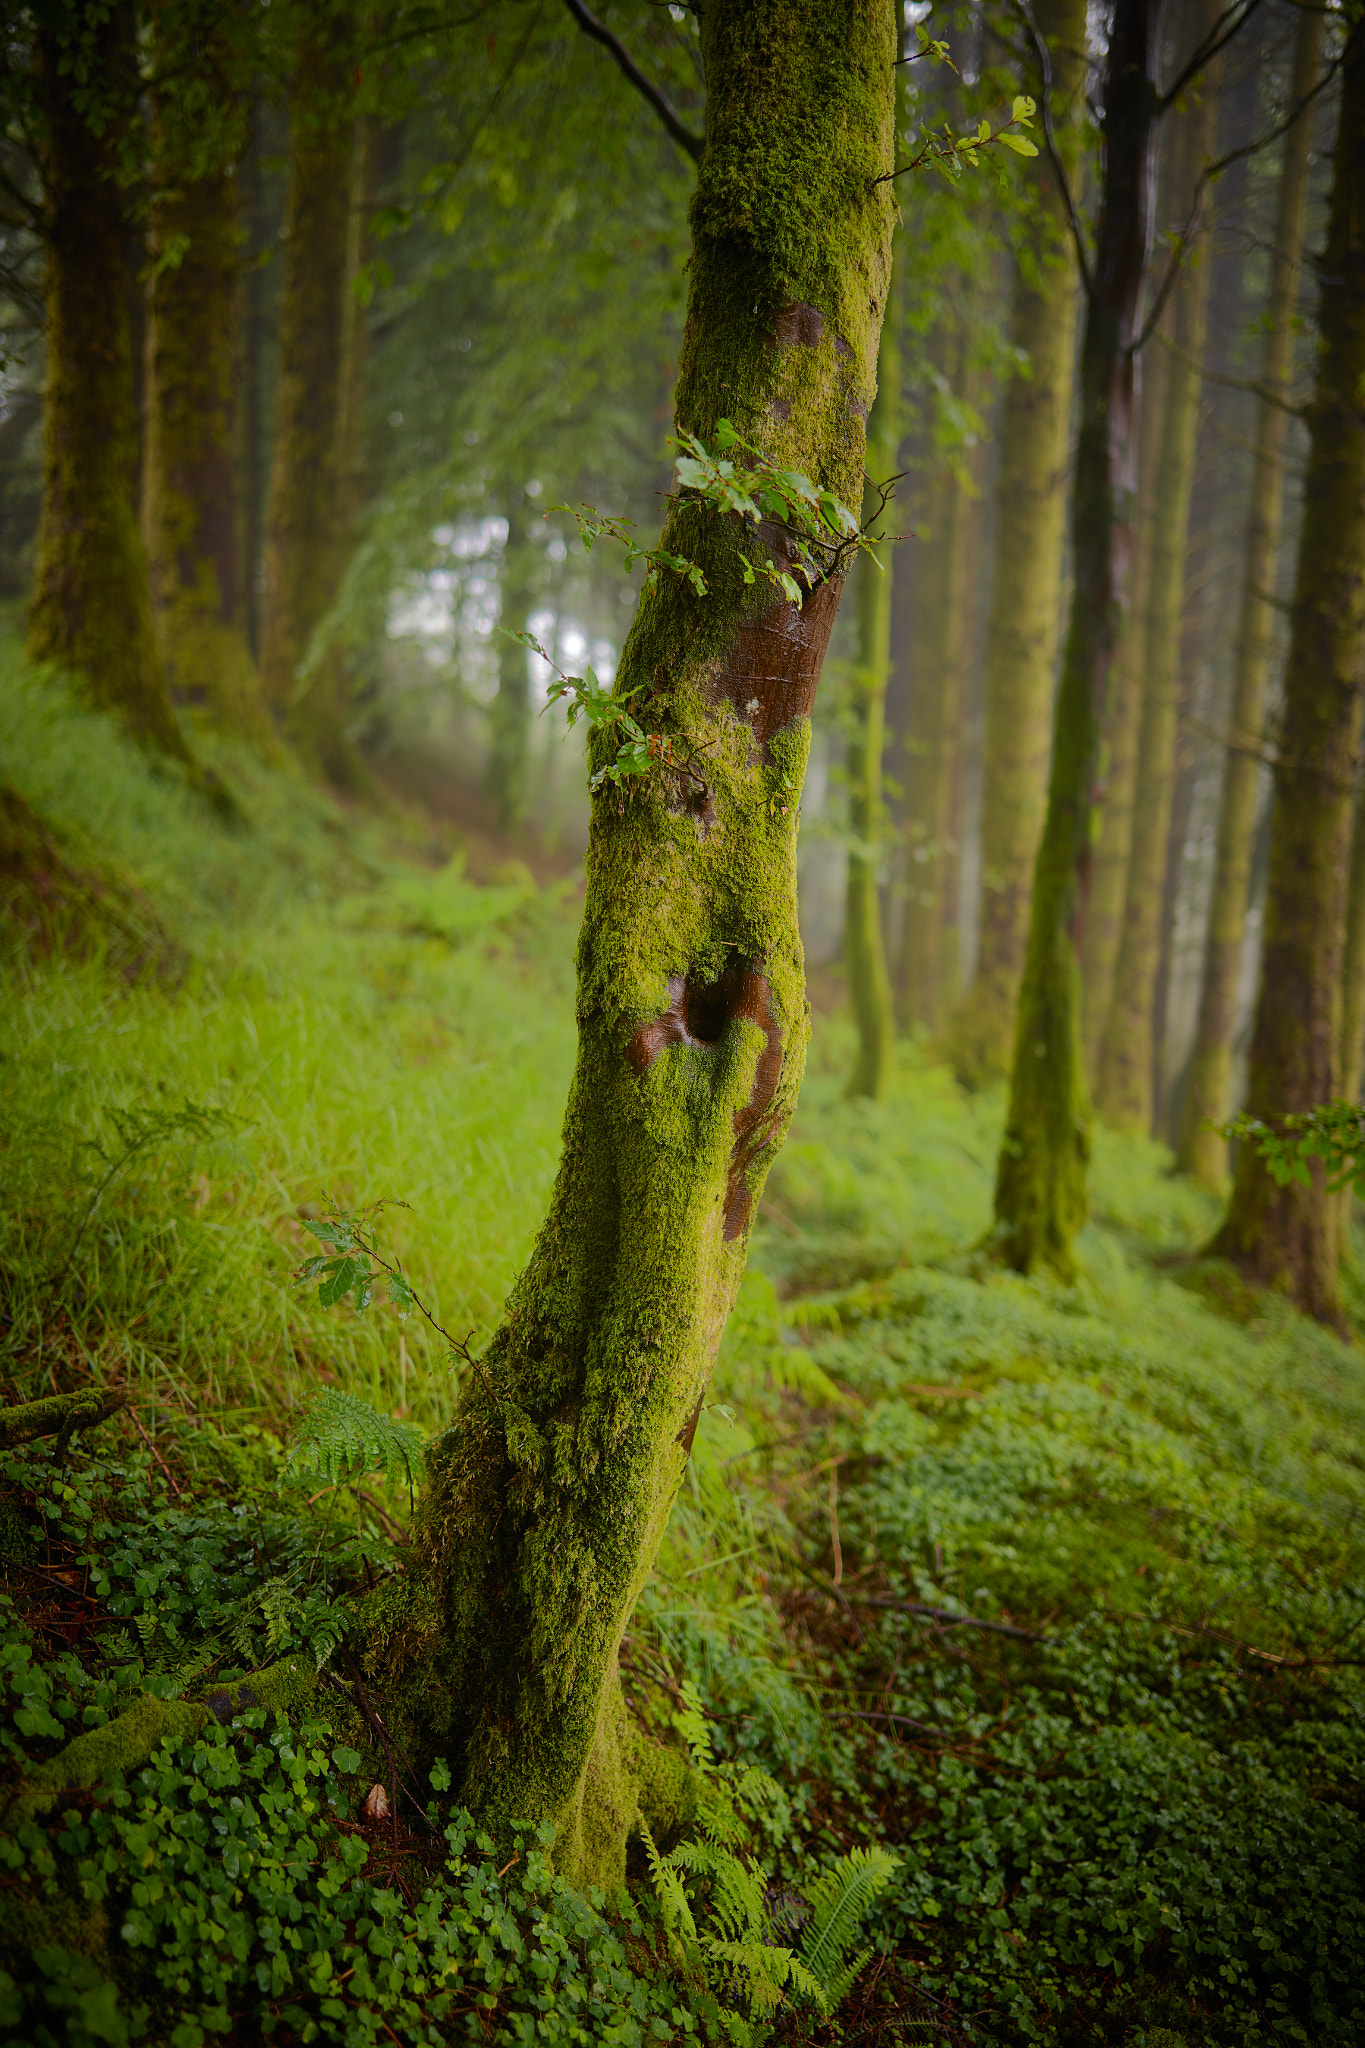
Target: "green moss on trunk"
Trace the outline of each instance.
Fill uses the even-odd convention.
[[[87,123],[70,37],[81,35],[80,58],[113,106],[124,93],[131,108],[136,94],[135,28],[131,9],[115,5],[103,19],[68,17],[63,26],[41,26],[35,37],[36,86],[44,128],[42,166],[47,257],[44,493],[27,638],[30,659],[58,663],[79,675],[92,701],[115,714],[140,740],[194,769],[193,759],[167,696],[155,646],[146,562],[137,517],[138,440],[125,256],[126,224],[112,120]]]
[[[1159,341],[1170,330],[1170,307],[1144,355],[1138,421],[1138,485],[1134,509],[1128,607],[1113,663],[1105,744],[1105,801],[1098,821],[1081,952],[1085,1072],[1093,1085],[1098,1069],[1102,1039],[1111,1004],[1127,887],[1143,691],[1147,609],[1154,528],[1153,511],[1171,354]]]
[[[971,988],[954,1021],[950,1046],[958,1078],[971,1087],[996,1079],[1007,1070],[1027,933],[1030,883],[1043,814],[1052,697],[1058,643],[1076,311],[1076,268],[1063,197],[1045,159],[1040,159],[1036,214],[1020,249],[1011,316],[1011,341],[1018,365],[1006,386],[1000,429],[999,506],[994,585],[986,652],[986,710],[982,802],[982,874],[977,965]],[[1063,159],[1074,176],[1083,111],[1085,0],[1049,0],[1034,16],[1051,52],[1054,123]]]
[[[887,687],[890,665],[893,542],[888,537],[877,551],[880,563],[865,554],[856,571],[858,658],[851,695],[848,764],[851,839],[846,883],[845,954],[849,994],[858,1033],[858,1048],[849,1094],[882,1100],[894,1064],[895,1024],[882,925],[879,888],[883,854],[884,814],[882,782]],[[868,424],[867,470],[874,483],[883,484],[896,473],[900,441],[901,391],[901,338],[906,240],[902,234],[895,244],[890,293],[879,346],[877,395]],[[902,522],[894,500],[875,530],[890,536]],[[880,497],[869,489],[864,501],[864,517],[873,517]]]
[[[145,363],[146,431],[143,484],[143,516],[157,638],[169,687],[178,701],[202,708],[221,727],[244,737],[269,757],[279,752],[246,639],[238,549],[236,380],[241,243],[234,161],[245,143],[229,36],[195,21],[191,37],[172,11],[157,17],[157,66],[171,75],[185,62],[214,80],[225,115],[221,129],[206,137],[197,123],[190,133],[174,91],[156,109],[156,196],[148,239],[151,269]]]
[[[1153,1009],[1161,954],[1162,909],[1175,785],[1185,568],[1209,290],[1210,260],[1207,247],[1193,251],[1175,303],[1154,503],[1137,762],[1127,883],[1111,1003],[1102,1038],[1095,1090],[1097,1111],[1114,1128],[1148,1133],[1153,1124],[1156,1023]],[[1182,114],[1173,181],[1181,213],[1188,216],[1202,168],[1213,155],[1222,60],[1216,58]],[[1207,37],[1218,16],[1218,0],[1202,0],[1188,25],[1195,47]]]
[[[415,1744],[451,1755],[459,1798],[496,1830],[515,1818],[554,1821],[561,1867],[581,1878],[618,1879],[636,1801],[616,1653],[680,1483],[766,1173],[794,1109],[809,1026],[796,907],[795,831],[813,699],[840,584],[822,583],[799,609],[744,581],[739,555],[755,538],[683,499],[669,507],[666,545],[703,563],[710,593],[701,600],[671,577],[644,594],[622,655],[620,687],[646,689],[646,718],[692,756],[698,776],[660,773],[621,800],[608,790],[594,801],[577,984],[579,1051],[550,1211],[496,1337],[462,1390],[454,1424],[433,1452],[408,1591],[370,1614],[368,1662],[406,1705]],[[895,22],[889,0],[830,9],[823,0],[722,0],[703,17],[708,137],[692,208],[693,257],[678,396],[679,423],[708,440],[723,415],[769,452],[858,503],[895,204],[875,178],[892,164]]]
[[[1156,0],[1119,0],[1110,34],[1105,91],[1105,168],[1081,363],[1081,420],[1073,514],[1075,588],[1056,711],[1047,813],[1035,868],[1029,937],[1017,1022],[1009,1109],[998,1167],[995,1203],[998,1246],[1008,1262],[1024,1272],[1043,1264],[1068,1277],[1074,1270],[1073,1242],[1086,1217],[1090,1111],[1082,1060],[1079,958],[1098,817],[1103,800],[1103,758],[1114,656],[1125,609],[1131,532],[1134,359],[1129,347],[1150,240],[1151,145],[1157,104],[1154,80],[1160,10]]]
[[[341,436],[347,266],[354,131],[346,56],[351,20],[340,12],[319,23],[297,53],[291,97],[290,163],[279,328],[279,358],[274,447],[266,522],[265,579],[261,634],[261,678],[268,704],[305,762],[346,789],[367,791],[371,779],[345,728],[344,676],[339,657],[329,650],[305,679],[301,670],[315,629],[335,599],[341,566]]]
[[[1214,1126],[1227,1121],[1231,1108],[1233,1029],[1255,833],[1262,733],[1274,630],[1273,604],[1283,493],[1283,454],[1288,420],[1282,406],[1259,402],[1236,647],[1228,749],[1225,762],[1201,995],[1178,1153],[1179,1165],[1211,1188],[1223,1185],[1227,1170],[1227,1145]],[[1301,256],[1306,225],[1312,119],[1300,118],[1286,138],[1279,188],[1259,380],[1268,391],[1287,391],[1291,375]],[[1307,9],[1299,13],[1290,103],[1302,104],[1316,81],[1321,59],[1323,16]]]
[[[1321,264],[1320,338],[1279,758],[1275,774],[1264,950],[1250,1061],[1247,1110],[1271,1123],[1334,1098],[1341,1085],[1341,998],[1354,789],[1349,768],[1359,749],[1365,674],[1365,29],[1354,27],[1344,57],[1328,236]],[[1212,1248],[1257,1282],[1282,1288],[1305,1312],[1338,1327],[1344,1323],[1338,1290],[1336,1213],[1317,1164],[1309,1185],[1276,1186],[1251,1146],[1239,1154],[1229,1212]]]

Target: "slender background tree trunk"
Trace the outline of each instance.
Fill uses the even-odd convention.
[[[899,529],[903,514],[894,498],[877,527],[887,537],[877,551],[880,564],[865,554],[854,572],[858,612],[858,664],[853,683],[848,764],[851,836],[846,883],[845,942],[849,995],[858,1031],[858,1052],[849,1092],[879,1100],[885,1095],[894,1062],[895,1023],[882,927],[879,884],[882,861],[884,814],[882,782],[886,700],[890,661],[894,547],[889,537]],[[902,233],[896,240],[891,287],[880,340],[877,395],[868,424],[867,469],[873,484],[886,483],[897,471],[900,441],[901,326],[906,240]],[[880,498],[871,489],[864,499],[864,517],[872,517]]]
[[[1259,762],[1274,626],[1273,596],[1283,495],[1283,464],[1287,416],[1282,406],[1263,399],[1258,404],[1255,459],[1247,517],[1240,617],[1237,629],[1233,690],[1201,999],[1178,1153],[1178,1164],[1208,1186],[1220,1186],[1227,1171],[1227,1144],[1215,1128],[1231,1113],[1232,1040],[1257,810]],[[1293,327],[1306,222],[1312,112],[1303,114],[1285,136],[1259,378],[1266,391],[1287,396],[1293,360]],[[1290,104],[1300,103],[1315,83],[1321,60],[1323,16],[1305,8],[1298,19]]]
[[[1334,1099],[1341,1085],[1342,990],[1355,777],[1365,685],[1365,26],[1354,25],[1344,55],[1327,245],[1321,262],[1320,339],[1280,748],[1275,775],[1264,951],[1250,1062],[1247,1110],[1269,1124]],[[1241,1148],[1227,1217],[1212,1246],[1254,1281],[1283,1289],[1302,1310],[1331,1325],[1345,1327],[1338,1289],[1339,1224],[1318,1162],[1308,1184],[1276,1185],[1251,1146]]]
[[[111,712],[143,742],[189,765],[193,759],[166,692],[155,645],[146,559],[137,512],[139,441],[126,272],[126,234],[113,121],[103,117],[97,134],[79,109],[73,46],[54,28],[41,28],[35,38],[38,94],[47,131],[43,173],[47,253],[44,495],[27,637],[30,659],[56,662],[78,674],[92,701]],[[137,79],[133,9],[117,4],[102,18],[72,17],[82,39],[80,58],[111,102],[123,94],[128,118],[135,118]]]
[[[1117,0],[1106,63],[1103,186],[1081,361],[1081,421],[1073,511],[1075,589],[1054,724],[1048,808],[1035,871],[1029,938],[1017,1023],[1009,1111],[998,1165],[996,1193],[997,1242],[1006,1261],[1023,1271],[1045,1264],[1068,1278],[1074,1270],[1073,1242],[1085,1219],[1091,1116],[1082,1062],[1080,958],[1103,777],[1114,655],[1124,619],[1131,543],[1135,379],[1134,322],[1150,245],[1153,131],[1159,106],[1154,77],[1161,0]]]
[[[1153,1119],[1154,1012],[1175,778],[1181,691],[1181,655],[1188,525],[1193,482],[1210,271],[1208,244],[1193,249],[1175,302],[1154,505],[1136,777],[1126,892],[1111,1004],[1102,1041],[1094,1101],[1101,1117],[1117,1128],[1149,1133]],[[1180,114],[1179,168],[1173,180],[1182,213],[1188,218],[1216,133],[1221,60],[1217,58],[1192,89],[1193,103]],[[1207,37],[1219,14],[1218,0],[1206,0],[1194,11],[1189,31],[1197,45]]]
[[[1002,411],[995,578],[986,653],[986,724],[983,772],[979,945],[974,981],[954,1025],[952,1054],[959,1079],[974,1087],[1001,1076],[1007,1069],[1028,925],[1029,891],[1043,813],[1060,613],[1076,314],[1076,264],[1062,195],[1046,157],[1037,166],[1037,214],[1020,255],[1011,316],[1011,343],[1023,360],[1008,382]],[[1085,7],[1082,0],[1051,0],[1035,9],[1035,20],[1050,49],[1058,149],[1074,181],[1083,113],[1078,101],[1085,74]],[[1038,96],[1041,83],[1026,72],[1025,87]]]

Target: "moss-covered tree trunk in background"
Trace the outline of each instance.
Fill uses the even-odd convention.
[[[1200,1004],[1178,1151],[1178,1164],[1208,1186],[1220,1186],[1227,1171],[1227,1145],[1214,1127],[1230,1116],[1236,998],[1247,909],[1258,796],[1259,760],[1274,629],[1274,594],[1283,493],[1283,466],[1287,416],[1282,406],[1261,399],[1258,406],[1254,465],[1246,520],[1241,602],[1235,649],[1233,689]],[[1306,112],[1288,132],[1284,144],[1258,379],[1267,392],[1287,393],[1293,365],[1294,323],[1307,212],[1312,116]],[[1323,16],[1307,8],[1298,17],[1290,104],[1301,103],[1316,81],[1321,59]]]
[[[1009,335],[1019,363],[1007,385],[1001,416],[995,577],[986,650],[986,722],[983,766],[979,940],[974,980],[954,1023],[951,1051],[959,1080],[976,1087],[1003,1075],[1008,1063],[1028,926],[1029,891],[1043,813],[1060,612],[1076,311],[1076,266],[1063,197],[1046,157],[1037,166],[1036,214],[1019,254]],[[1074,174],[1083,112],[1078,100],[1085,76],[1085,0],[1046,0],[1035,9],[1035,21],[1051,52],[1055,129],[1063,161]],[[1038,94],[1038,82],[1025,78],[1026,89]]]
[[[1358,1101],[1365,1078],[1365,776],[1358,775],[1353,825],[1342,987],[1342,1032],[1339,1088],[1343,1099]]]
[[[488,783],[500,831],[519,832],[527,824],[530,801],[530,751],[532,716],[528,653],[523,645],[504,638],[499,642],[497,693],[492,707]],[[525,631],[535,597],[540,554],[528,535],[529,507],[521,500],[510,507],[500,583],[500,622],[507,630]]]
[[[897,979],[897,1011],[903,1024],[935,1035],[943,1026],[945,977],[944,900],[952,865],[949,854],[963,660],[969,629],[965,611],[972,486],[964,467],[942,465],[926,492],[926,518],[919,539],[906,727],[904,772],[906,843],[901,943]],[[961,395],[967,375],[967,342],[958,339],[949,352],[952,388]]]
[[[215,722],[272,755],[279,751],[247,640],[239,562],[237,377],[239,336],[238,299],[243,248],[235,166],[246,139],[233,70],[234,54],[224,34],[170,10],[157,16],[157,72],[177,81],[180,66],[191,64],[212,103],[206,125],[203,105],[183,102],[183,83],[160,94],[154,113],[156,193],[148,238],[151,274],[145,349],[146,432],[143,471],[143,517],[158,645],[170,690],[179,702],[202,708]]]
[[[1075,585],[1054,721],[1048,807],[1034,875],[1029,937],[1017,1019],[1009,1111],[998,1165],[995,1202],[998,1246],[1009,1263],[1025,1272],[1043,1264],[1066,1276],[1074,1270],[1073,1242],[1086,1217],[1091,1115],[1083,1064],[1079,961],[1099,806],[1103,803],[1104,748],[1115,648],[1122,629],[1130,556],[1135,379],[1134,324],[1150,243],[1153,131],[1159,102],[1154,81],[1161,0],[1117,0],[1106,61],[1103,132],[1104,166],[1096,246],[1087,298],[1081,363],[1080,432],[1072,515]]]
[[[1145,653],[1145,631],[1153,537],[1153,509],[1171,356],[1159,338],[1170,331],[1170,307],[1164,321],[1147,347],[1143,360],[1137,430],[1137,490],[1134,504],[1128,604],[1112,667],[1109,716],[1105,740],[1105,802],[1097,827],[1081,951],[1083,1034],[1086,1074],[1093,1087],[1113,991],[1126,891],[1132,832]]]
[[[27,637],[30,659],[59,663],[79,676],[93,703],[111,712],[140,740],[192,767],[192,756],[167,695],[155,644],[146,558],[138,522],[138,431],[125,259],[127,230],[118,175],[118,135],[136,112],[137,88],[134,11],[120,4],[105,12],[57,6],[35,36],[36,90],[44,131],[41,160],[47,265],[44,492]],[[82,111],[93,100],[98,133]],[[90,81],[82,87],[72,68],[78,62]]]
[[[1271,1124],[1336,1097],[1341,1083],[1342,987],[1356,759],[1365,686],[1365,24],[1354,24],[1344,54],[1327,244],[1320,265],[1319,344],[1281,736],[1275,773],[1264,948],[1249,1067],[1247,1111]],[[1277,1186],[1250,1146],[1241,1148],[1227,1217],[1211,1248],[1256,1282],[1281,1288],[1306,1312],[1337,1327],[1344,1324],[1338,1288],[1336,1210],[1317,1162],[1309,1185]]]
[[[1162,906],[1169,846],[1179,724],[1181,632],[1184,608],[1185,568],[1211,267],[1208,248],[1195,245],[1176,296],[1153,513],[1138,746],[1128,873],[1111,1003],[1102,1038],[1094,1098],[1099,1115],[1116,1128],[1148,1134],[1153,1122],[1154,1002],[1160,956]],[[1193,89],[1193,103],[1176,117],[1180,123],[1178,167],[1173,180],[1182,213],[1188,216],[1203,167],[1212,156],[1222,64],[1217,57]],[[1218,16],[1218,0],[1201,0],[1187,29],[1196,47],[1207,37]]]
[[[744,577],[739,552],[759,544],[750,530],[686,498],[669,505],[664,546],[704,565],[706,597],[669,575],[643,594],[621,658],[618,689],[643,691],[631,707],[692,764],[594,798],[577,972],[578,1055],[551,1209],[495,1338],[463,1385],[453,1425],[433,1449],[404,1589],[374,1596],[367,1663],[407,1712],[413,1747],[451,1758],[455,1796],[499,1834],[515,1819],[554,1823],[559,1867],[582,1879],[618,1882],[640,1790],[631,1759],[616,1654],[683,1475],[767,1170],[795,1107],[809,1026],[796,903],[795,836],[813,700],[842,579],[820,581],[800,608]],[[895,15],[889,0],[715,0],[700,22],[708,92],[706,145],[691,210],[692,258],[677,400],[679,424],[713,443],[718,418],[857,506],[891,259],[892,169]],[[776,529],[764,537],[779,560],[787,543]]]
[[[339,582],[341,535],[341,410],[346,327],[345,306],[354,130],[351,78],[346,57],[351,21],[337,13],[322,17],[297,52],[291,95],[289,173],[279,325],[274,445],[267,513],[261,637],[261,677],[268,705],[306,763],[344,789],[368,789],[369,775],[345,730],[341,664],[325,655],[305,682],[300,673],[313,633],[334,600]]]
[[[875,559],[864,554],[855,573],[859,656],[851,693],[848,762],[851,840],[846,880],[845,955],[849,995],[858,1033],[858,1051],[848,1092],[880,1101],[885,1095],[894,1062],[895,1021],[881,916],[880,889],[884,828],[882,783],[887,685],[890,671],[893,544],[889,536],[902,528],[903,512],[894,498],[874,530],[886,536]],[[901,324],[905,265],[905,235],[896,239],[889,298],[882,328],[877,368],[878,392],[868,423],[867,470],[873,484],[885,484],[897,471],[901,433]],[[872,518],[880,496],[869,488],[864,500],[864,517]]]

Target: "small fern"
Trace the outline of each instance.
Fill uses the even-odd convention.
[[[879,1845],[846,1853],[822,1875],[809,1894],[811,1914],[800,1934],[800,1949],[806,1965],[819,1984],[826,2010],[832,2010],[844,1997],[872,1953],[867,1947],[850,1957],[848,1953],[870,1904],[885,1889],[900,1860]]]
[[[722,1772],[717,1772],[698,1692],[689,1683],[683,1687],[683,1708],[673,1721],[686,1740],[704,1787],[697,1838],[680,1843],[668,1856],[660,1855],[647,1827],[641,1824],[646,1853],[670,1950],[680,1967],[708,1978],[722,2004],[721,2021],[734,2048],[760,2048],[784,1999],[800,1999],[827,2017],[842,2000],[872,1952],[849,1953],[869,1905],[890,1880],[899,1860],[880,1846],[852,1851],[826,1870],[804,1903],[789,1891],[773,1892],[762,1865],[739,1854],[744,1829]],[[787,1947],[776,1937],[799,1929],[799,1948]]]
[[[302,1476],[314,1474],[335,1486],[379,1468],[389,1484],[397,1477],[413,1487],[420,1478],[424,1439],[417,1427],[392,1419],[358,1398],[337,1388],[325,1387],[296,1425],[285,1468]]]

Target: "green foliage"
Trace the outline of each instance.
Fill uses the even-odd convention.
[[[696,1687],[685,1685],[682,1711],[673,1718],[705,1783],[696,1836],[661,1856],[647,1827],[643,1827],[644,1843],[664,1931],[680,1970],[707,1976],[721,1999],[721,2021],[729,2038],[743,2048],[755,2048],[768,2038],[781,2006],[794,2000],[826,2016],[842,2001],[871,1955],[870,1947],[849,1955],[868,1908],[894,1875],[898,1859],[880,1847],[852,1851],[823,1872],[796,1910],[801,1926],[798,1949],[783,1945],[767,1871],[745,1848],[745,1814],[773,1790],[764,1773],[752,1769],[717,1771]],[[784,1895],[778,1900],[785,1920],[792,1917],[792,1899]]]
[[[1339,1192],[1349,1187],[1357,1199],[1365,1199],[1365,1107],[1340,1100],[1305,1112],[1287,1114],[1277,1128],[1245,1113],[1216,1128],[1225,1139],[1252,1144],[1278,1186],[1293,1181],[1306,1186],[1311,1182],[1309,1162],[1316,1158],[1325,1162],[1328,1192]]]
[[[300,1419],[292,1435],[287,1470],[320,1476],[334,1487],[377,1468],[390,1484],[398,1478],[415,1487],[421,1476],[424,1441],[419,1429],[380,1413],[372,1405],[336,1387],[324,1387]]]

